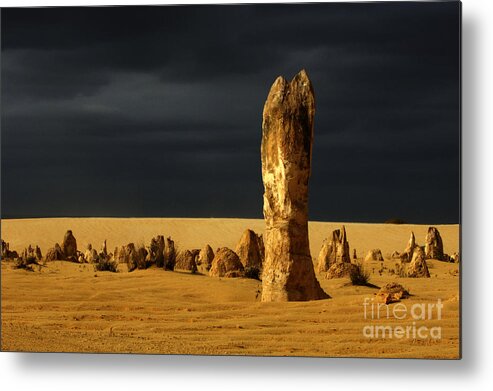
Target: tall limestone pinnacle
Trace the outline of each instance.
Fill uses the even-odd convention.
[[[262,175],[264,186],[264,216],[266,224],[265,238],[265,258],[262,279],[262,302],[280,301],[301,301],[323,299],[329,297],[321,288],[315,274],[309,247],[308,230],[308,185],[311,169],[311,161],[315,104],[313,88],[306,72],[302,70],[289,83],[282,77],[278,77],[273,84],[264,106],[263,114],[261,155],[262,163]]]

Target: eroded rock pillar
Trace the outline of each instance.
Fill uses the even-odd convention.
[[[261,155],[262,161],[262,175],[264,186],[264,216],[266,224],[265,238],[265,260],[262,278],[262,301],[301,301],[323,299],[329,297],[321,288],[315,274],[312,259],[310,254],[308,232],[308,189],[311,166],[311,160],[315,103],[312,85],[306,73],[303,69],[289,83],[282,77],[278,77],[272,86],[264,106],[263,114]]]

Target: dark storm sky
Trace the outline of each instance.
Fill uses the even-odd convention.
[[[260,161],[261,115],[269,87],[279,74],[291,79],[302,67],[306,69],[314,85],[317,105],[310,197],[310,219],[326,221],[382,221],[395,216],[414,223],[457,223],[459,219],[459,45],[460,5],[456,2],[434,3],[382,3],[291,5],[17,9],[2,9],[1,95],[2,101],[1,136],[1,173],[2,217],[79,216],[262,217],[262,189]]]

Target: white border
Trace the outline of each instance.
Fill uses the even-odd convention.
[[[86,390],[100,389],[113,390],[180,389],[216,390],[220,389],[249,390],[347,390],[351,389],[372,390],[441,390],[490,389],[493,378],[492,354],[493,312],[493,263],[490,233],[493,222],[492,208],[493,188],[491,179],[493,175],[493,126],[492,119],[493,103],[491,99],[493,59],[493,8],[491,0],[463,0],[463,277],[463,361],[336,359],[260,358],[222,357],[49,354],[30,354],[0,353],[0,382],[4,390]],[[184,4],[203,3],[199,1],[66,1],[0,1],[1,6],[107,5],[180,3]],[[233,3],[233,1],[215,1],[214,3]]]

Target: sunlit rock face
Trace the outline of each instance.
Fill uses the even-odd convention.
[[[343,228],[333,231],[330,240],[328,238],[324,240],[320,253],[319,252],[317,267],[319,273],[327,272],[332,265],[336,263],[350,263],[350,250],[344,225]]]
[[[240,260],[245,268],[254,268],[258,270],[262,270],[263,261],[262,250],[263,244],[263,240],[261,235],[257,235],[253,230],[249,229],[245,230],[236,247],[235,252],[238,256]]]
[[[408,265],[407,274],[408,277],[418,278],[423,277],[429,278],[430,275],[425,258],[425,254],[422,248],[418,246],[415,248],[410,264]]]
[[[265,258],[262,279],[262,301],[301,301],[322,299],[329,297],[321,288],[315,274],[309,248],[308,229],[308,189],[311,166],[311,160],[315,103],[312,85],[306,72],[302,70],[289,83],[282,77],[277,78],[271,88],[264,106],[263,114],[261,155],[262,163],[262,175],[264,186],[264,204],[263,209],[266,226],[264,241],[265,247]]]
[[[429,227],[426,237],[425,242],[425,255],[427,259],[445,260],[443,248],[443,242],[440,234],[437,228],[433,227]]]

